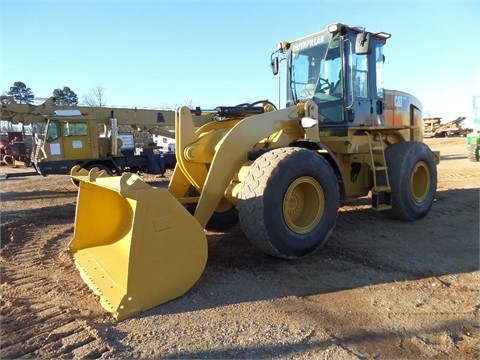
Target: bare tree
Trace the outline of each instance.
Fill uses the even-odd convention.
[[[185,106],[187,106],[191,109],[195,108],[193,106],[193,100],[191,99],[185,99]]]
[[[88,106],[97,107],[105,107],[106,105],[106,101],[105,90],[102,86],[98,85],[96,87],[92,88],[89,94],[83,96],[83,103]]]
[[[192,99],[186,98],[183,102],[179,103],[175,102],[174,104],[173,102],[173,106],[163,106],[163,108],[167,109],[169,108],[175,110],[179,108],[179,107],[186,106],[192,109],[194,108]]]

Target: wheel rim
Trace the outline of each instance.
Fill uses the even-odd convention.
[[[429,168],[427,164],[423,161],[416,164],[414,168],[412,173],[410,186],[413,199],[417,202],[421,202],[425,200],[428,196],[431,184],[431,180]]]
[[[283,214],[286,225],[293,231],[300,234],[304,234],[313,230],[318,224],[323,216],[325,204],[325,197],[322,188],[316,180],[308,176],[304,176],[297,179],[289,186],[285,194],[283,204]]]
[[[224,198],[222,198],[220,202],[217,207],[216,206],[215,212],[222,213],[224,213],[230,210],[233,206]]]

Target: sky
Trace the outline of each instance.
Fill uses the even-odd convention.
[[[241,1],[151,0],[137,1],[115,0],[0,0],[0,94],[6,93],[17,80],[31,88],[36,98],[48,98],[56,88],[67,86],[78,95],[80,102],[96,87],[103,87],[107,106],[170,109],[185,105],[200,106],[205,109],[266,99],[283,107],[285,90],[277,77],[273,76],[270,67],[270,56],[279,41],[292,40],[326,29],[328,25],[339,22],[354,26],[364,26],[367,31],[392,33],[384,48],[385,60],[384,84],[387,89],[401,90],[416,96],[423,104],[424,117],[441,117],[443,123],[464,115],[470,122],[473,111],[473,95],[480,95],[480,0],[357,1],[331,0],[327,1],[245,0]]]

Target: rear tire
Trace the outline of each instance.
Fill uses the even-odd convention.
[[[411,221],[419,219],[425,216],[431,208],[435,197],[437,184],[437,170],[434,155],[427,145],[419,142],[405,141],[395,143],[387,147],[385,151],[386,162],[388,167],[388,172],[391,189],[392,206],[391,210],[386,211],[387,216],[396,219]]]
[[[479,160],[479,149],[478,140],[476,139],[472,139],[470,144],[468,146],[468,160],[472,162],[478,162]]]
[[[100,170],[100,171],[103,170],[110,176],[113,176],[113,172],[112,169],[107,166],[103,164],[93,164],[86,167],[86,169],[90,171],[91,169],[96,168]]]
[[[237,206],[241,226],[246,236],[251,243],[266,253],[277,257],[290,259],[304,257],[313,253],[326,243],[337,221],[339,202],[339,192],[336,177],[332,168],[324,158],[312,151],[300,148],[289,147],[271,150],[254,161],[249,170],[241,188]]]

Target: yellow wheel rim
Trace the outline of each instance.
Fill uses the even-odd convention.
[[[305,176],[297,179],[289,186],[285,194],[283,204],[283,214],[285,222],[290,229],[296,233],[303,234],[310,232],[319,224],[324,212],[325,202],[325,198],[323,190],[316,180],[311,177]]]
[[[411,193],[413,198],[416,202],[421,202],[425,200],[428,196],[431,184],[431,178],[429,168],[425,162],[421,161],[422,162],[418,162],[413,170],[411,177],[410,182]]]
[[[233,207],[225,198],[222,198],[220,202],[216,208],[215,211],[221,213],[227,212],[229,210]]]

